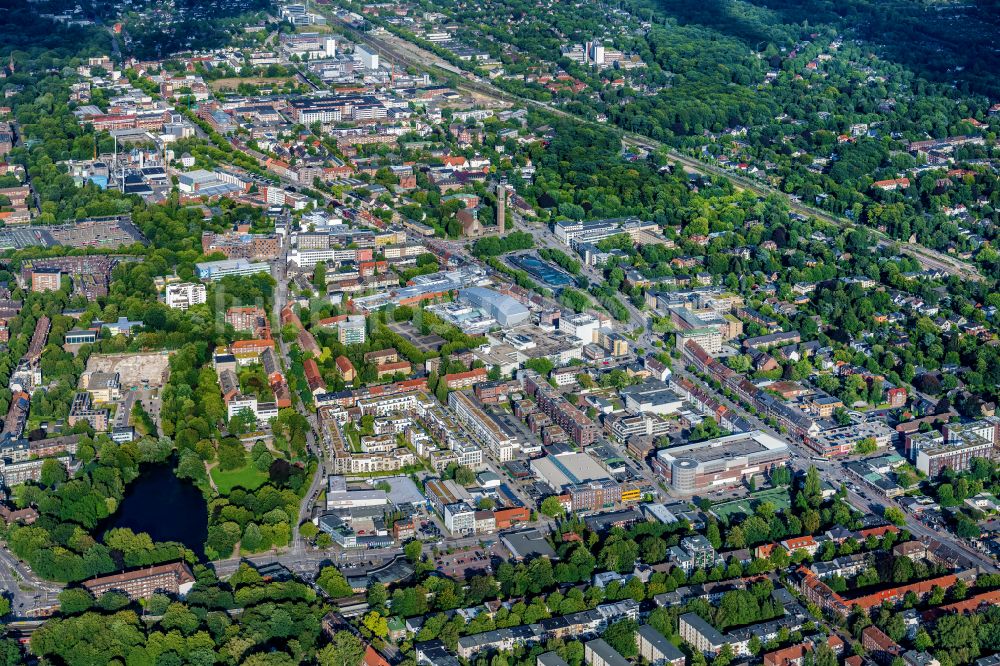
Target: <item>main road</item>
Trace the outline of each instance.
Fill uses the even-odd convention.
[[[316,416],[310,412],[302,402],[298,393],[291,395],[293,405],[309,424],[309,429],[306,434],[307,440],[307,451],[315,456],[318,462],[309,487],[300,506],[296,522],[292,527],[292,550],[305,549],[299,537],[299,525],[309,517],[311,507],[326,477],[325,470],[326,457],[322,445],[318,445],[316,435],[318,424]],[[290,368],[292,362],[288,354],[288,345],[280,334],[281,320],[281,312],[287,300],[287,262],[289,241],[286,237],[282,242],[282,251],[272,267],[272,275],[276,283],[273,302],[273,316],[277,326],[275,339],[286,369]]]

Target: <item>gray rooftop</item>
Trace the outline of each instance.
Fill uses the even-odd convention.
[[[631,666],[629,662],[618,652],[602,639],[598,638],[587,642],[585,646],[598,655],[607,666]]]
[[[637,633],[645,640],[654,646],[656,650],[662,654],[667,661],[674,661],[678,659],[684,659],[684,655],[678,648],[655,629],[647,624],[640,626]]]

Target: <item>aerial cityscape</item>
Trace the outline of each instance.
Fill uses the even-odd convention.
[[[613,0],[2,0],[0,13],[0,664],[118,666],[1000,666],[1000,106],[1000,3],[996,0]]]

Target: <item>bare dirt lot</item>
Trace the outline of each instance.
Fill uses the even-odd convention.
[[[89,357],[86,372],[117,372],[120,376],[120,385],[124,388],[136,387],[149,388],[158,388],[163,386],[167,381],[169,374],[168,362],[169,356],[167,352],[112,354],[106,355],[94,354]]]

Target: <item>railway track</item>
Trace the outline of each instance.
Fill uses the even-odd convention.
[[[353,39],[376,49],[382,56],[416,68],[436,70],[450,79],[457,90],[512,104],[523,104],[588,125],[608,129],[605,125],[552,106],[546,103],[510,94],[486,83],[455,74],[454,68],[434,54],[397,36],[362,32],[345,26],[345,32]],[[785,199],[791,211],[843,229],[850,229],[856,226],[853,222],[823,210],[807,205],[768,185],[734,173],[720,166],[679,153],[671,147],[653,138],[632,132],[620,130],[624,143],[649,150],[661,152],[670,161],[696,173],[726,177],[739,188],[745,189],[763,197],[777,195]],[[900,251],[912,257],[925,269],[942,270],[962,280],[983,281],[983,277],[975,266],[918,244],[900,242],[877,230],[867,227],[859,227],[866,229],[880,247],[896,244]]]

